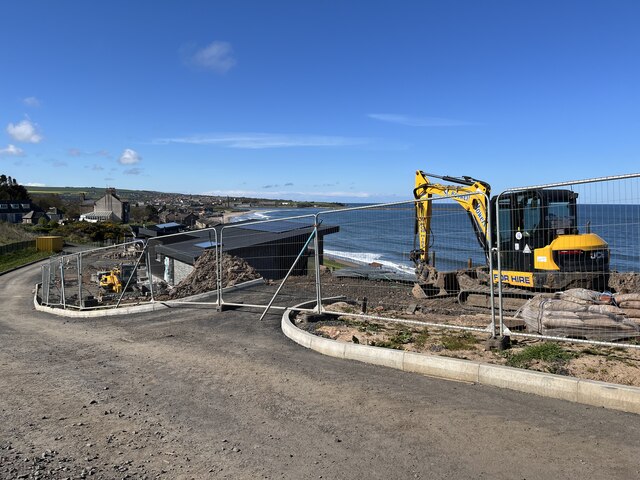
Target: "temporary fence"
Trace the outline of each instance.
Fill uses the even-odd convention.
[[[147,273],[150,280],[150,296],[155,301],[169,302],[175,304],[182,304],[219,306],[220,302],[219,260],[220,255],[218,238],[219,234],[217,229],[213,228],[166,235],[148,239],[146,243],[143,255],[147,266]]]
[[[509,331],[509,335],[558,340],[582,341],[604,345],[638,347],[640,336],[640,174],[630,174],[504,190],[496,199],[496,227],[500,264],[501,288],[510,288],[514,285],[532,288],[537,295],[526,303],[515,315],[527,323],[524,331]],[[508,315],[503,307],[500,318]]]
[[[640,333],[640,174],[634,174],[505,190],[492,199],[483,197],[488,209],[482,223],[474,228],[455,193],[448,192],[426,199],[329,210],[300,210],[305,214],[285,216],[276,212],[270,219],[232,223],[210,228],[151,238],[144,243],[132,243],[55,258],[42,268],[42,302],[65,308],[109,308],[152,301],[223,308],[246,307],[259,309],[263,317],[269,309],[281,310],[303,304],[298,310],[356,325],[375,340],[375,324],[400,323],[412,329],[449,329],[476,332],[496,337],[505,335],[637,347]],[[429,201],[430,221],[426,243],[420,244],[415,210]],[[107,278],[117,267],[122,290],[115,293]]]
[[[279,220],[277,219],[229,224],[221,228],[220,263],[221,301],[223,305],[252,305],[257,307],[286,308],[298,303],[317,299],[316,279],[317,251],[319,241],[326,229],[318,226],[314,215],[301,215]],[[264,282],[253,282],[247,287],[240,290],[232,287],[241,283],[248,283],[259,276]],[[251,268],[248,272],[245,263]]]
[[[52,257],[42,268],[41,302],[45,305],[73,309],[116,308],[121,305],[139,304],[150,301],[150,283],[144,258],[144,244],[140,242],[130,242],[122,244],[65,255]]]

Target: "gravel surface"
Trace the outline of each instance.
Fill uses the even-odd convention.
[[[88,320],[65,319],[33,311],[31,291],[39,275],[39,265],[0,277],[0,298],[4,313],[0,319],[0,478],[185,478],[231,478],[344,479],[363,478],[503,479],[526,478],[622,479],[639,477],[640,425],[638,416],[481,386],[437,380],[389,369],[326,357],[300,347],[281,335],[279,312],[258,323],[258,313],[247,309],[219,312],[206,308],[177,308],[151,314]]]

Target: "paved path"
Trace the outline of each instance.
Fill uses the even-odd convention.
[[[40,272],[38,265],[0,277],[0,479],[40,473],[41,478],[81,478],[82,473],[98,478],[248,478],[397,479],[411,478],[562,479],[628,479],[640,477],[640,416],[486,387],[433,379],[389,369],[325,357],[302,348],[285,338],[279,330],[280,315],[275,313],[260,323],[256,312],[182,308],[124,318],[113,317],[94,320],[65,319],[33,311],[31,292]]]

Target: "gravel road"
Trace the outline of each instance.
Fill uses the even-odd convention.
[[[258,323],[259,315],[246,309],[220,312],[205,308],[180,308],[129,317],[80,320],[52,316],[33,311],[31,291],[40,274],[38,265],[0,277],[0,478],[155,478],[428,479],[627,479],[640,477],[640,416],[480,386],[444,381],[319,355],[288,341],[279,330],[280,315],[275,313]]]

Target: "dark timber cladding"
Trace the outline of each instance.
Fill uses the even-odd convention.
[[[202,231],[191,231],[182,235],[166,238],[158,237],[153,241],[162,243],[155,247],[155,253],[191,265],[208,249],[221,244],[223,253],[242,258],[267,279],[279,279],[285,276],[312,233],[314,227],[309,223],[300,223],[289,221],[279,221],[266,223],[240,222],[229,225],[216,227],[217,238],[210,230]],[[319,260],[322,261],[324,235],[339,232],[339,226],[323,225],[318,227]],[[293,271],[294,276],[307,274],[307,261],[312,249],[307,248],[301,260]]]

